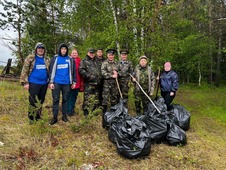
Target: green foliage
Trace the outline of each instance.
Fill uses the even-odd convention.
[[[34,50],[35,44],[40,41],[46,44],[47,54],[50,58],[56,53],[58,45],[63,42],[67,43],[71,47],[76,47],[82,58],[85,56],[89,47],[106,49],[109,48],[128,48],[130,52],[129,57],[135,64],[140,56],[146,54],[151,61],[153,69],[156,69],[166,61],[171,61],[175,70],[179,73],[183,81],[197,82],[200,75],[203,77],[202,81],[217,73],[224,72],[225,64],[221,62],[219,54],[224,51],[225,41],[224,36],[226,32],[224,28],[226,24],[223,20],[219,20],[225,12],[224,6],[226,2],[214,1],[206,1],[196,0],[186,1],[182,0],[176,1],[130,0],[113,0],[105,1],[91,0],[87,1],[79,0],[74,1],[72,0],[64,1],[60,0],[38,1],[34,0],[28,1],[17,1],[21,4],[21,8],[7,0],[5,0],[0,3],[5,9],[7,13],[0,13],[5,18],[0,20],[0,24],[2,28],[6,28],[10,23],[15,29],[20,28],[23,32],[20,46],[23,56],[26,56]],[[21,17],[21,23],[13,17],[19,10]],[[17,47],[18,43],[12,42]],[[222,58],[226,58],[224,52]],[[219,41],[221,37],[221,47]],[[214,57],[218,54],[218,58]]]

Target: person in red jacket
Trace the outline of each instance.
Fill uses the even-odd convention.
[[[71,53],[70,57],[74,59],[75,65],[76,81],[76,85],[74,89],[71,89],[68,97],[68,101],[67,110],[68,116],[72,116],[75,115],[75,105],[77,98],[79,90],[80,91],[84,91],[81,89],[84,89],[83,85],[82,81],[83,82],[82,78],[79,73],[79,68],[81,60],[78,54],[78,51],[75,49],[73,49]]]

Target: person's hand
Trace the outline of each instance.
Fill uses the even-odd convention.
[[[132,78],[132,81],[135,82],[136,82],[136,78]]]
[[[153,95],[153,93],[151,91],[150,94],[151,98]]]
[[[49,83],[49,88],[52,89],[54,89],[54,84],[52,82],[50,85]]]
[[[76,85],[76,83],[74,83],[71,85],[71,89],[75,89]]]
[[[23,86],[25,90],[28,90],[29,88],[29,84],[26,84]]]
[[[174,96],[174,92],[170,92],[170,96]]]
[[[114,69],[113,74],[112,78],[113,76],[113,78],[117,78],[118,76],[117,70],[116,72]]]
[[[161,78],[158,76],[157,75],[156,80],[159,80]]]

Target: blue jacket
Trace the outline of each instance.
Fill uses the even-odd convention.
[[[160,85],[161,91],[166,92],[176,92],[178,90],[179,86],[179,80],[178,76],[176,72],[172,70],[168,71],[170,72],[163,72],[160,77]]]
[[[59,48],[59,52],[58,52],[59,54],[54,56],[51,60],[50,63],[49,69],[50,73],[50,82],[48,83],[54,83],[54,79],[56,75],[57,63],[58,56],[62,56],[61,52],[61,48],[64,47],[66,47],[67,49],[67,53],[63,56],[67,57],[68,55],[68,47],[64,44],[61,44]],[[69,77],[70,81],[69,79],[70,84],[72,84],[76,83],[76,79],[75,66],[73,59],[69,57],[70,62],[69,63]]]

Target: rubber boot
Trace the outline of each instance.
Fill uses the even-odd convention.
[[[87,109],[84,109],[84,115],[87,119],[89,113]]]
[[[102,128],[108,129],[107,128],[107,122],[105,121],[104,116],[107,111],[107,105],[103,105],[103,109],[102,118]]]

